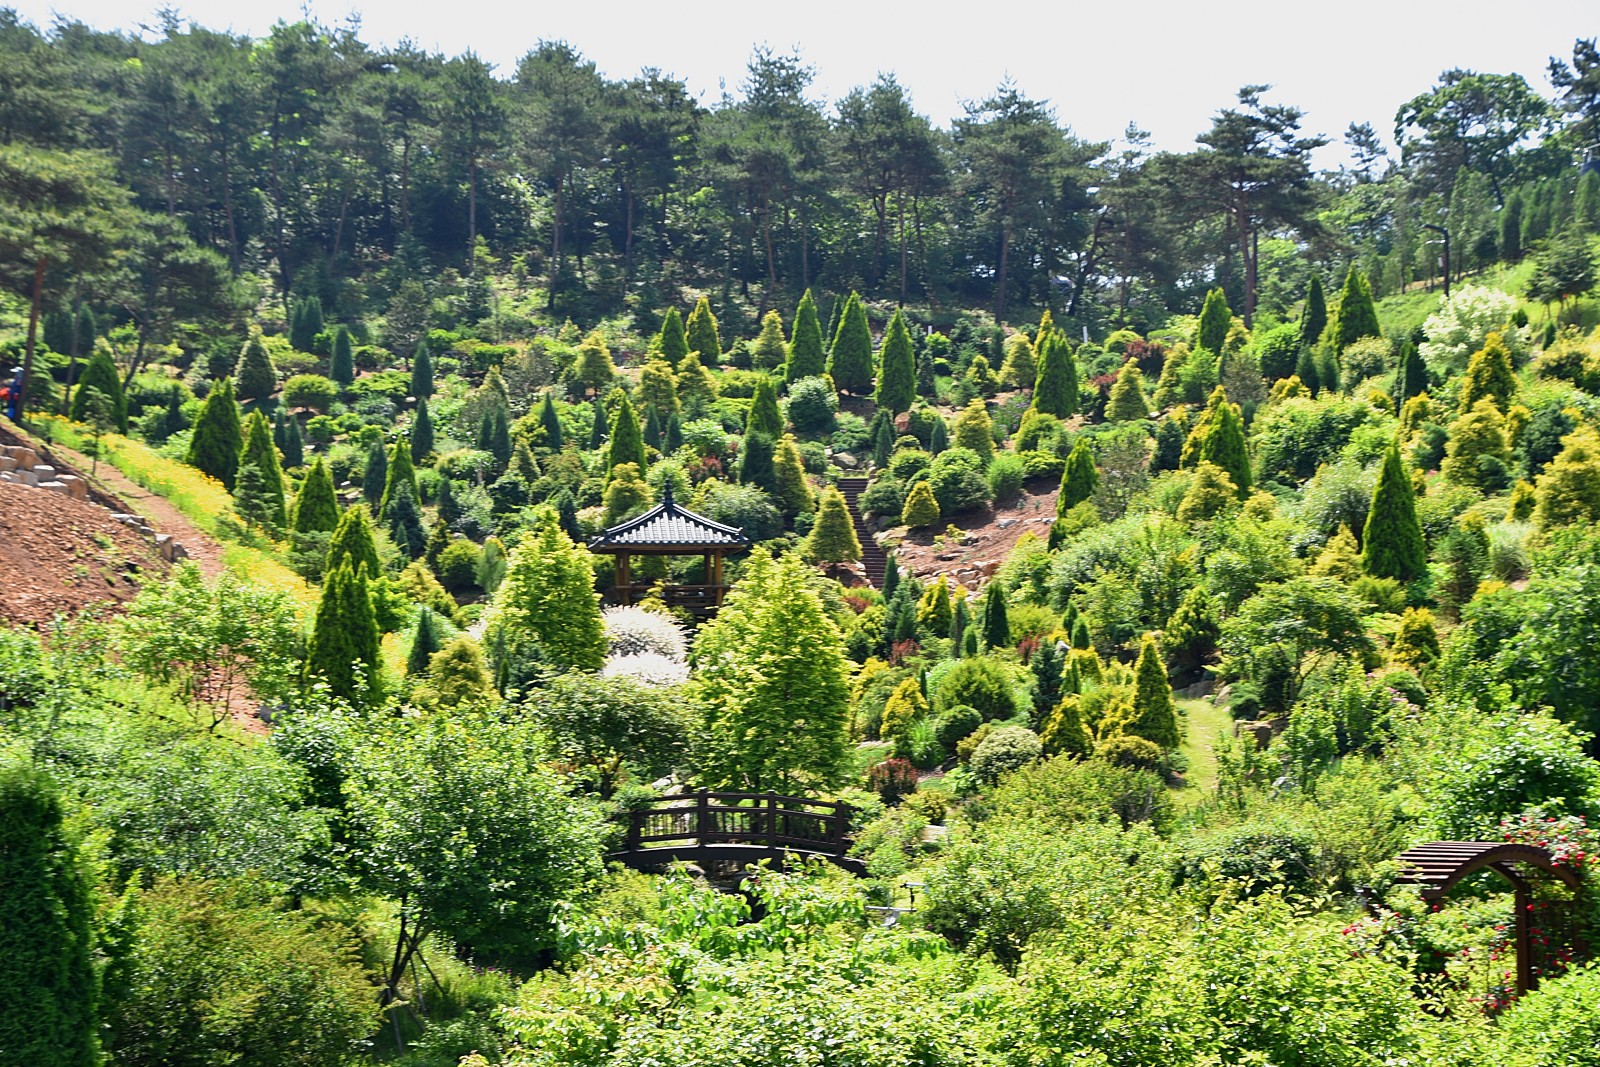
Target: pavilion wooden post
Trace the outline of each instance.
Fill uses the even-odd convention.
[[[710,581],[714,590],[715,601],[718,607],[722,606],[724,593],[723,576],[723,558],[722,551],[719,547],[711,555],[711,564]]]
[[[632,597],[630,565],[630,554],[625,551],[617,553],[616,582],[616,587],[621,596],[622,604],[627,606],[632,604]]]

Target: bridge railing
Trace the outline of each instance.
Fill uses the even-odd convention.
[[[647,852],[652,849],[733,844],[840,855],[848,851],[850,806],[841,802],[819,801],[773,793],[704,792],[659,798],[626,813],[625,853]]]

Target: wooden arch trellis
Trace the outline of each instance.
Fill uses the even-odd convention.
[[[1398,883],[1417,885],[1425,902],[1438,903],[1465,878],[1482,870],[1492,870],[1512,886],[1515,904],[1516,987],[1519,996],[1538,986],[1533,964],[1530,907],[1532,903],[1531,886],[1526,876],[1515,869],[1518,865],[1543,872],[1576,892],[1582,883],[1574,871],[1556,863],[1550,852],[1537,846],[1516,843],[1444,841],[1418,845],[1399,856],[1403,868]]]

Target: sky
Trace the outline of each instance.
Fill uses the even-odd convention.
[[[566,39],[611,78],[627,77],[650,65],[677,76],[707,105],[738,87],[753,45],[798,51],[817,71],[811,95],[828,103],[890,71],[910,92],[917,108],[942,126],[1008,76],[1027,96],[1052,102],[1058,120],[1086,140],[1114,140],[1135,121],[1158,149],[1186,150],[1244,84],[1272,85],[1267,101],[1305,110],[1304,129],[1335,141],[1316,161],[1330,167],[1346,156],[1338,143],[1351,122],[1370,122],[1388,140],[1398,106],[1432,86],[1440,72],[1453,67],[1523,75],[1540,94],[1552,94],[1545,69],[1552,54],[1570,60],[1574,39],[1600,36],[1600,6],[1593,0],[1541,0],[1530,9],[1501,0],[1346,0],[1318,5],[1242,0],[1203,3],[982,1],[962,5],[818,1],[780,4],[703,0],[688,4],[587,0],[512,3],[505,0],[316,0],[307,4],[290,0],[190,0],[172,4],[183,17],[210,28],[262,35],[276,21],[310,15],[330,25],[359,15],[362,39],[378,47],[405,39],[451,56],[471,48],[506,76],[540,39]],[[132,30],[156,22],[158,6],[120,0],[0,0],[43,28],[59,14],[100,28]]]

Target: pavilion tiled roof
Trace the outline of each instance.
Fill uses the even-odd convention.
[[[719,523],[688,510],[674,501],[670,483],[665,486],[663,501],[654,508],[634,518],[607,529],[591,538],[587,545],[592,550],[685,546],[696,549],[713,547],[740,548],[748,547],[751,542],[741,529]]]

